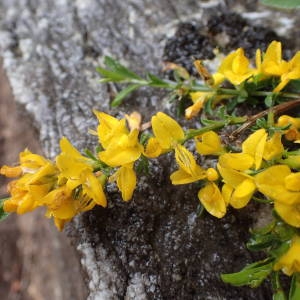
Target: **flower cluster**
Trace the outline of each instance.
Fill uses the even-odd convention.
[[[5,201],[3,207],[6,212],[15,212],[19,214],[23,214],[31,211],[38,207],[42,206],[46,207],[46,216],[50,218],[53,217],[55,224],[59,230],[63,229],[65,223],[69,221],[77,214],[91,209],[97,204],[106,207],[106,199],[102,186],[103,177],[101,172],[94,172],[93,162],[79,153],[66,138],[62,138],[60,142],[61,152],[56,158],[54,163],[39,155],[31,153],[28,149],[20,153],[20,163],[17,167],[3,166],[0,170],[1,174],[11,178],[19,178],[12,181],[8,184],[8,192],[12,196]]]
[[[295,279],[291,288],[292,292],[300,292],[300,280],[295,277],[300,271],[300,147],[300,118],[282,114],[284,111],[299,105],[300,52],[297,52],[291,60],[287,61],[282,58],[280,42],[273,41],[264,53],[257,49],[256,56],[256,68],[252,67],[242,48],[238,49],[225,57],[216,73],[210,75],[199,60],[194,64],[207,85],[201,86],[181,67],[172,64],[172,68],[179,73],[180,81],[174,84],[160,79],[150,74],[148,82],[108,57],[107,64],[112,70],[99,69],[102,73],[110,76],[102,81],[127,81],[134,80],[132,89],[146,84],[171,89],[189,96],[194,104],[184,111],[188,119],[194,117],[210,102],[211,107],[204,109],[205,118],[201,118],[202,126],[196,129],[185,129],[173,118],[162,112],[154,114],[148,126],[141,125],[141,116],[137,111],[120,119],[99,111],[94,111],[99,122],[96,131],[92,131],[98,138],[98,146],[95,154],[87,150],[83,156],[64,136],[60,141],[61,152],[52,161],[26,150],[20,153],[19,164],[15,166],[1,166],[0,174],[13,179],[7,186],[10,197],[0,202],[0,219],[2,208],[5,212],[22,214],[40,207],[46,208],[46,216],[54,219],[56,227],[60,230],[77,214],[90,210],[96,205],[106,207],[107,203],[105,191],[107,184],[115,183],[119,190],[124,201],[132,199],[138,180],[138,167],[142,161],[155,159],[168,153],[174,158],[177,168],[170,176],[170,180],[173,185],[183,185],[197,182],[202,184],[197,193],[199,203],[208,213],[217,218],[223,218],[230,208],[240,209],[255,201],[268,205],[273,212],[273,221],[264,228],[252,232],[252,238],[247,245],[250,250],[264,250],[266,259],[247,266],[239,273],[222,275],[223,281],[236,285],[258,286],[267,276],[278,276],[279,269],[288,276],[293,275]],[[235,108],[242,102],[269,108],[253,116],[236,116]],[[221,138],[220,129],[226,128],[232,124],[235,129],[227,139]],[[243,133],[243,142],[227,143],[237,134]],[[203,162],[207,156],[214,168],[198,164],[200,156]],[[277,297],[280,289],[278,277],[274,282],[274,290]],[[226,80],[234,87],[230,89],[221,87]],[[292,93],[288,90],[290,81],[294,84]],[[118,104],[126,93],[117,96]],[[146,135],[140,132],[145,129],[149,129]],[[259,101],[264,96],[263,106]]]
[[[270,85],[268,88],[272,89],[274,93],[278,93],[286,87],[290,81],[295,80],[300,78],[300,50],[288,61],[284,60],[282,57],[282,47],[281,43],[277,41],[273,41],[268,47],[265,53],[262,54],[261,50],[257,48],[255,60],[257,67],[251,67],[250,61],[245,55],[244,50],[240,48],[226,56],[219,67],[216,73],[211,75],[211,91],[190,92],[190,97],[193,103],[194,104],[186,109],[186,118],[190,119],[191,118],[198,114],[208,100],[212,99],[216,104],[221,100],[233,98],[229,95],[220,93],[220,87],[225,80],[240,90],[239,97],[243,93],[249,96],[257,91],[258,87]],[[203,69],[196,68],[201,76]]]

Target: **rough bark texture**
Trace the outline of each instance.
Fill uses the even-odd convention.
[[[114,1],[102,0],[45,0],[2,0],[0,6],[0,50],[16,101],[26,109],[38,129],[44,152],[49,158],[57,155],[59,138],[65,134],[79,149],[96,146],[96,138],[87,134],[88,128],[93,128],[97,125],[91,109],[103,110],[118,115],[138,109],[147,122],[153,112],[164,110],[172,114],[172,110],[162,98],[161,92],[144,89],[136,93],[120,108],[113,110],[109,107],[110,96],[116,87],[112,85],[101,85],[97,83],[98,77],[94,68],[101,63],[105,55],[114,56],[138,72],[148,71],[159,72],[167,38],[173,36],[177,25],[192,20],[210,41],[208,45],[224,47],[232,45],[227,40],[235,37],[237,48],[240,41],[237,37],[240,33],[217,33],[212,37],[207,31],[205,23],[216,18],[223,11],[249,12],[244,16],[251,20],[242,28],[267,23],[270,28],[282,28],[278,25],[271,25],[270,21],[294,20],[281,12],[263,13],[256,15],[248,13],[257,9],[254,1],[220,1],[118,0]],[[197,188],[192,185],[186,187],[170,186],[169,175],[173,167],[170,157],[151,162],[150,175],[140,178],[139,185],[132,201],[128,203],[122,202],[119,193],[111,186],[108,191],[109,205],[107,209],[97,208],[76,218],[65,230],[74,242],[81,257],[81,263],[86,273],[86,284],[88,288],[88,299],[269,299],[271,294],[267,285],[255,290],[248,288],[234,288],[222,283],[219,274],[238,270],[254,258],[245,250],[248,229],[252,224],[258,208],[251,206],[242,210],[233,212],[220,221],[206,215],[201,218],[197,217]],[[297,20],[294,13],[295,23],[285,24],[285,38],[290,34]],[[247,40],[245,35],[244,40],[252,45],[253,39]],[[230,18],[218,21],[230,23]],[[66,296],[60,299],[76,299]],[[259,31],[252,30],[254,37]]]
[[[35,300],[48,299],[64,300],[71,299],[78,300],[87,299],[87,290],[84,283],[78,256],[64,234],[60,234],[43,215],[43,211],[39,210],[23,216],[12,215],[1,224],[0,229],[0,299],[7,300]],[[1,106],[0,115],[0,165],[7,164],[13,164],[17,161],[18,153],[28,147],[37,153],[42,152],[38,141],[36,132],[30,123],[30,119],[22,107],[17,108],[14,102],[7,78],[5,77],[2,69],[0,69],[0,102]],[[1,176],[0,181],[0,198],[6,194],[5,181]]]

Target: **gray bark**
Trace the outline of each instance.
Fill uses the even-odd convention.
[[[102,61],[105,55],[113,56],[140,73],[147,71],[158,73],[161,68],[163,48],[167,37],[172,36],[178,23],[184,21],[204,22],[208,15],[216,14],[220,8],[234,9],[238,12],[256,9],[255,3],[242,1],[232,8],[231,0],[226,4],[221,1],[118,0],[114,1],[100,0],[14,0],[2,0],[0,6],[0,51],[16,101],[23,106],[38,129],[45,155],[52,158],[59,152],[58,143],[61,136],[66,136],[80,149],[96,146],[96,138],[87,134],[88,128],[96,128],[96,120],[91,110],[96,109],[120,115],[137,109],[147,122],[155,111],[168,110],[161,92],[144,89],[135,93],[122,107],[113,110],[109,106],[111,92],[116,86],[99,84],[95,69]],[[230,212],[226,218],[217,220],[207,215],[197,217],[197,190],[194,186],[176,187],[169,185],[170,158],[156,160],[151,164],[150,175],[141,178],[132,202],[124,203],[114,188],[108,190],[108,209],[97,208],[76,218],[66,229],[81,257],[81,264],[86,273],[86,283],[90,300],[95,299],[265,299],[270,298],[269,286],[264,286],[256,290],[248,288],[235,288],[222,283],[218,274],[237,271],[245,264],[254,259],[244,247],[257,207],[251,206],[243,210]],[[271,15],[260,14],[255,22],[278,21]],[[281,12],[273,12],[285,17]],[[254,16],[248,13],[248,18]]]

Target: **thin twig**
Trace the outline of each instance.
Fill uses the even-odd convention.
[[[247,121],[241,126],[237,129],[233,131],[229,137],[230,140],[233,141],[245,130],[252,126],[256,121],[256,120],[268,115],[269,112],[273,112],[275,116],[300,105],[300,99],[296,99],[286,102],[285,102],[270,108],[259,113],[255,115],[249,117]]]

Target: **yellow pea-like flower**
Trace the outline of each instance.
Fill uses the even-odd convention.
[[[110,144],[113,144],[118,141],[121,136],[125,134],[126,135],[128,134],[128,130],[126,126],[126,120],[124,119],[119,120],[103,112],[101,112],[94,110],[94,114],[95,114],[99,122],[97,129],[98,136],[100,144],[102,145],[105,150]]]
[[[163,151],[157,138],[151,137],[148,141],[146,146],[145,149],[144,154],[146,157],[153,158],[158,157]]]
[[[265,130],[266,129],[259,129],[249,136],[242,144],[242,152],[246,154],[248,154],[253,157],[254,161],[255,169],[257,170],[260,168],[262,161],[266,142],[267,138],[267,134]]]
[[[218,218],[222,218],[226,213],[226,204],[224,199],[219,189],[215,183],[211,182],[207,184],[198,192],[198,197],[200,201],[206,210],[212,215]]]
[[[115,167],[125,165],[131,163],[135,161],[140,157],[144,150],[143,146],[139,142],[138,138],[139,132],[135,129],[128,134],[124,134],[119,137],[118,141],[112,143],[103,151],[99,152],[98,157],[99,155],[100,160],[112,167]]]
[[[282,134],[278,132],[276,132],[271,138],[266,141],[263,154],[263,158],[266,160],[270,160],[272,159],[279,158],[282,154],[284,151],[284,147],[281,141]]]
[[[282,58],[282,49],[281,42],[275,41],[273,41],[268,47],[263,58],[261,66],[261,71],[262,69],[263,74],[276,76],[280,76],[288,71],[288,63],[284,60]]]
[[[181,126],[173,119],[167,115],[161,112],[158,112],[157,114],[152,117],[151,121],[153,132],[162,149],[170,149],[174,147],[178,142],[184,138],[184,132]]]
[[[266,196],[274,201],[278,201],[287,205],[291,205],[293,204],[300,203],[300,192],[294,191],[287,188],[286,183],[286,178],[292,173],[289,167],[285,165],[274,165],[259,173],[254,177],[258,190]]]
[[[292,173],[287,176],[284,178],[285,184],[285,186],[288,190],[296,192],[300,192],[300,172],[296,172],[298,173]]]
[[[235,208],[237,209],[245,207],[251,199],[256,189],[256,187],[255,183],[253,179],[247,178],[236,187],[233,192],[229,201],[230,205]]]
[[[126,165],[125,165],[121,167],[111,176],[110,181],[116,181],[118,187],[121,192],[123,201],[128,201],[131,199],[136,186],[137,181],[135,172],[133,169],[133,163],[130,164]]]
[[[219,136],[216,132],[212,131],[209,131],[204,133],[200,136],[195,139],[196,141],[196,148],[198,152],[199,153],[203,155],[217,155],[221,154],[224,150],[223,146],[222,146],[220,137]]]
[[[175,146],[175,159],[179,166],[179,170],[176,171],[171,174],[170,178],[172,182],[172,184],[176,185],[179,184],[185,184],[197,181],[203,179],[207,177],[207,175],[206,171],[199,166],[196,162],[194,157],[192,156],[194,155],[183,146],[179,144]]]
[[[244,51],[241,47],[235,51],[229,54],[222,62],[217,72],[213,77],[216,82],[220,82],[222,80],[222,76],[226,78],[230,82],[234,85],[238,85],[240,84],[249,78],[254,74],[255,70],[250,67],[250,63],[246,56],[245,57]]]
[[[230,168],[235,170],[242,171],[249,169],[253,166],[254,160],[254,159],[251,155],[244,153],[225,153],[219,157],[219,163],[222,167],[226,168]]]
[[[300,249],[300,237],[296,234],[292,239],[290,247],[287,251],[287,252],[282,255],[275,263],[273,268],[275,271],[282,270],[286,275],[291,276],[292,274],[300,272],[300,255],[299,257]]]

